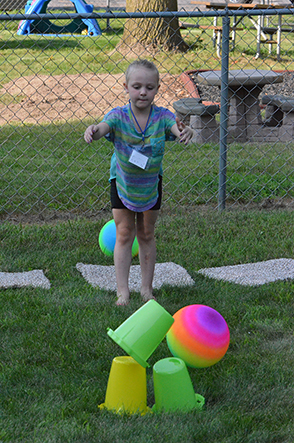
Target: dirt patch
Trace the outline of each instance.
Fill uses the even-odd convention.
[[[48,76],[44,75],[37,75],[18,78],[4,85],[0,91],[0,96],[4,97],[7,104],[0,104],[0,126],[12,122],[18,122],[35,124],[56,121],[66,121],[74,119],[82,120],[88,117],[99,119],[115,106],[121,106],[127,103],[127,97],[123,89],[124,74],[96,74],[86,73],[88,74]],[[189,94],[179,76],[164,74],[161,78],[161,85],[156,100],[156,105],[166,107],[173,111],[173,102],[181,98],[188,97]]]

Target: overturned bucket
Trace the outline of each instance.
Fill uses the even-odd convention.
[[[172,357],[159,360],[153,367],[153,378],[154,388],[155,404],[151,410],[155,412],[168,412],[181,411],[186,412],[195,409],[201,410],[206,400],[200,395],[195,393],[187,368],[183,360],[179,358]]]
[[[120,326],[114,331],[108,328],[108,334],[125,352],[131,356],[141,365],[145,368],[150,366],[147,362],[147,360],[151,355],[163,339],[174,321],[173,317],[160,305],[154,300],[150,300],[133,314]]]
[[[98,407],[102,409],[105,408],[117,413],[128,413],[133,414],[138,413],[142,415],[151,410],[147,406],[147,396],[146,373],[146,369],[141,366],[130,356],[120,356],[113,359],[109,376],[105,398],[105,402]]]

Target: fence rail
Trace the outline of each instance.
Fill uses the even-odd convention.
[[[112,147],[106,140],[90,146],[85,144],[82,137],[85,127],[90,123],[101,119],[106,112],[115,106],[124,104],[123,74],[129,62],[139,56],[153,59],[161,72],[161,87],[157,99],[158,104],[166,106],[192,125],[195,131],[193,142],[186,147],[174,142],[168,142],[164,164],[164,207],[173,211],[183,207],[196,208],[200,205],[208,205],[222,210],[227,207],[255,205],[259,207],[294,207],[293,137],[294,133],[293,54],[294,33],[289,22],[294,10],[287,7],[283,9],[258,9],[158,12],[123,12],[119,11],[82,13],[57,12],[0,14],[0,65],[1,185],[0,216],[2,220],[23,215],[44,217],[48,215],[59,216],[96,216],[109,209],[108,186],[108,173]],[[88,35],[89,20],[95,20],[103,33],[99,35]],[[20,35],[20,21],[29,21],[27,35]],[[64,29],[72,23],[76,26],[74,30],[63,34]],[[187,99],[192,97],[194,101],[187,106]],[[153,25],[161,22],[161,31]],[[52,33],[50,29],[58,29],[59,33]],[[131,35],[127,36],[126,29],[131,30]]]

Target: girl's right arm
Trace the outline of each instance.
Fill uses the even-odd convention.
[[[84,134],[84,139],[87,143],[91,143],[94,140],[98,140],[110,132],[110,128],[108,124],[105,122],[100,122],[99,124],[95,125],[90,125],[86,130]]]

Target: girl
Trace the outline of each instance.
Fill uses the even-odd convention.
[[[137,60],[129,65],[125,75],[124,87],[129,96],[129,103],[125,106],[115,108],[108,113],[99,124],[88,126],[83,137],[88,144],[105,136],[113,142],[115,151],[112,157],[110,170],[111,192],[111,201],[113,216],[116,226],[116,242],[114,252],[114,260],[117,284],[117,305],[128,305],[130,294],[128,284],[132,255],[131,248],[136,234],[139,245],[139,257],[142,277],[141,290],[142,299],[146,301],[153,299],[152,286],[156,257],[156,249],[154,231],[156,222],[161,204],[162,188],[162,162],[166,140],[174,140],[176,136],[186,145],[193,135],[193,130],[179,121],[168,109],[156,106],[153,102],[159,88],[159,72],[154,64],[146,60]]]

